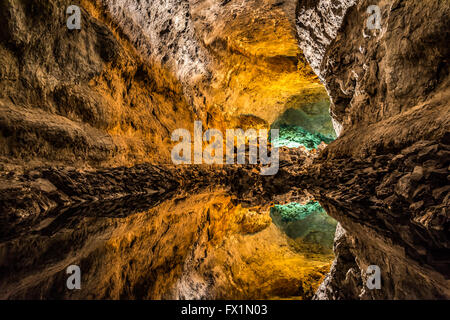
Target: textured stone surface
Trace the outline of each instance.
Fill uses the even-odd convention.
[[[336,264],[334,268],[336,274],[345,274],[352,269],[352,273],[357,272],[362,280],[360,283],[344,282],[342,277],[331,278],[331,291],[340,290],[344,293],[334,293],[328,298],[339,297],[373,299],[412,299],[447,298],[449,294],[448,231],[448,158],[436,156],[446,154],[449,147],[448,133],[435,142],[422,140],[397,151],[391,149],[392,153],[384,152],[378,143],[366,158],[351,159],[331,154],[333,144],[328,147],[326,158],[316,164],[322,182],[309,189],[332,217],[339,221],[348,233],[352,245],[345,249],[347,257],[349,251],[354,258],[358,269],[345,263],[339,263],[339,250]],[[381,268],[383,285],[381,290],[364,290],[365,273],[369,265],[377,265]],[[418,173],[423,165],[425,174]],[[430,150],[426,154],[418,150]],[[354,296],[349,296],[347,292],[354,292]],[[420,283],[420,288],[415,284]]]
[[[330,274],[317,294],[317,298],[342,299],[371,298],[396,299],[429,298],[449,298],[448,227],[448,177],[449,111],[448,44],[449,34],[448,26],[449,3],[441,1],[357,1],[348,10],[332,41],[320,42],[328,45],[324,48],[309,44],[322,37],[322,30],[336,21],[333,15],[322,15],[323,8],[311,6],[305,1],[301,3],[299,21],[306,19],[300,14],[309,12],[324,19],[313,20],[321,26],[312,30],[303,23],[298,24],[300,35],[307,35],[304,51],[309,61],[316,62],[317,70],[325,83],[332,101],[331,110],[335,121],[342,130],[340,138],[330,145],[316,164],[321,176],[326,181],[310,190],[321,202],[329,214],[340,222],[352,240],[345,250],[337,250],[337,259]],[[364,287],[366,268],[372,264],[379,265],[382,272],[383,289],[371,291]],[[368,5],[379,5],[382,13],[381,31],[366,29]],[[344,275],[353,274],[351,282]],[[346,263],[352,255],[355,262]],[[334,1],[343,5],[346,1]]]
[[[131,46],[129,41],[115,32],[110,26],[96,19],[83,10],[81,30],[68,30],[66,26],[66,9],[72,2],[59,0],[51,1],[7,1],[0,3],[1,19],[6,23],[0,34],[0,83],[1,125],[0,129],[1,155],[17,161],[54,162],[82,165],[121,165],[151,160],[170,160],[170,153],[167,147],[171,132],[180,127],[187,127],[194,119],[193,108],[188,104],[181,84],[171,73],[154,64],[146,63],[141,55]]]
[[[326,51],[331,42],[334,40],[341,25],[344,17],[349,7],[353,6],[359,0],[342,0],[338,1],[332,0],[321,0],[317,1],[309,0],[300,0],[298,6],[296,23],[299,40],[299,44],[312,68],[318,74],[320,74],[321,66]]]
[[[198,35],[213,59],[211,67],[214,69],[211,87],[205,89],[207,101],[216,112],[227,115],[239,123],[239,117],[251,114],[259,118],[269,125],[276,120],[277,116],[289,108],[301,108],[306,105],[328,99],[326,92],[309,66],[297,44],[294,20],[296,1],[262,0],[238,1],[205,0],[201,1],[190,1],[192,15]]]
[[[338,224],[334,240],[334,247],[335,259],[330,270],[316,292],[313,298],[315,300],[347,300],[356,299],[363,287],[360,270],[356,263],[354,256],[349,249],[351,246],[351,241],[347,233],[340,224]]]
[[[109,16],[112,21],[119,26],[121,31],[126,35],[146,60],[152,63],[156,62],[168,68],[183,85],[189,94],[198,80],[211,77],[210,60],[205,49],[196,35],[195,26],[192,19],[189,1],[168,0],[160,1],[110,0],[81,1],[93,14],[101,14]]]

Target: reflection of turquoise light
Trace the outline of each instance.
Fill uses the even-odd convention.
[[[325,212],[325,211],[318,202],[312,201],[304,205],[297,203],[291,203],[284,205],[276,205],[271,208],[272,213],[277,212],[279,213],[281,217],[283,222],[303,220],[308,216],[314,213],[319,212]]]
[[[284,146],[290,148],[295,148],[303,146],[310,150],[314,149],[318,147],[322,141],[328,144],[334,140],[334,137],[329,137],[319,133],[313,133],[309,132],[301,127],[297,126],[289,125],[281,125],[279,129],[279,139],[272,139],[271,142],[275,147],[280,147]]]
[[[275,225],[281,229],[288,237],[292,239],[304,249],[309,252],[323,253],[328,254],[332,252],[335,232],[337,223],[333,218],[328,215],[318,202],[312,201],[303,205],[296,203],[290,203],[286,205],[276,205],[270,209],[270,214]]]

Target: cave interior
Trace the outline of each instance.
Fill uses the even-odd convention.
[[[437,0],[412,1],[400,0],[176,0],[154,1],[120,0],[1,0],[0,18],[4,23],[0,31],[0,299],[287,299],[291,300],[444,299],[450,298],[450,177],[449,2]],[[244,137],[246,163],[229,164],[214,151],[216,163],[176,164],[173,159],[177,129],[194,134],[196,121],[205,131],[250,130],[266,132],[271,156],[278,155],[276,175],[262,175],[261,141]],[[82,289],[72,291],[67,284],[68,267],[75,265],[82,271]],[[372,291],[367,285],[373,265],[381,270],[382,286]],[[201,131],[200,153],[214,143]],[[253,143],[260,150],[258,163],[249,161]],[[231,146],[215,137],[215,150],[224,150]],[[380,11],[377,17],[367,11],[375,6]],[[237,151],[239,139],[233,140],[230,150]],[[370,19],[379,19],[380,23],[372,29]],[[189,155],[199,152],[193,143]]]

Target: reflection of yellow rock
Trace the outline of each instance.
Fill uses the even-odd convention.
[[[309,298],[313,295],[324,275],[329,269],[330,262],[317,259],[308,259],[301,253],[296,252],[289,244],[285,236],[272,223],[268,228],[258,233],[250,235],[234,235],[226,239],[221,245],[209,254],[200,270],[206,272],[210,266],[214,272],[215,285],[214,292],[215,298],[232,299],[294,298],[299,299]]]
[[[271,221],[268,211],[262,213],[257,208],[247,209],[231,205],[230,198],[223,194],[214,196],[209,202],[204,204],[211,221],[207,237],[209,241],[199,243],[194,249],[185,263],[183,275],[177,282],[177,296],[181,298],[247,299],[293,298],[298,299],[311,298],[325,273],[328,271],[333,256],[303,253],[296,250],[295,243],[287,238]],[[194,288],[202,288],[201,293],[195,292]]]
[[[241,232],[244,234],[250,234],[258,232],[263,230],[269,226],[272,222],[270,216],[266,214],[261,214],[255,211],[249,210],[242,210],[245,212],[242,217],[242,219],[239,223],[241,228]]]
[[[332,257],[302,252],[270,221],[268,209],[244,208],[223,190],[208,190],[202,193],[175,196],[150,210],[124,217],[73,216],[70,224],[65,225],[63,229],[50,237],[37,233],[30,234],[6,244],[9,250],[0,251],[14,257],[19,257],[22,251],[34,258],[30,261],[46,261],[52,256],[51,262],[39,264],[30,274],[27,268],[17,267],[16,278],[4,283],[0,297],[7,298],[29,298],[47,296],[70,299],[175,299],[270,299],[274,298],[297,299],[310,298],[324,275],[329,269]],[[71,264],[79,265],[83,273],[83,290],[67,291],[55,291],[57,284],[66,279],[65,267]],[[77,250],[73,252],[73,239],[76,239]],[[57,253],[53,248],[61,248]]]

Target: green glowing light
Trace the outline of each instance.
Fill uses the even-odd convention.
[[[276,205],[271,208],[273,214],[276,212],[280,214],[282,221],[286,222],[293,221],[297,221],[302,220],[314,213],[321,212],[325,212],[325,210],[321,207],[319,203],[314,201],[312,201],[304,205],[297,203],[291,203],[284,205]]]
[[[279,139],[271,139],[271,143],[276,147],[280,147],[285,146],[291,148],[295,148],[303,146],[310,150],[314,149],[318,147],[322,141],[328,144],[334,140],[334,137],[329,137],[319,133],[312,133],[306,130],[301,127],[292,125],[281,125],[279,129]]]

